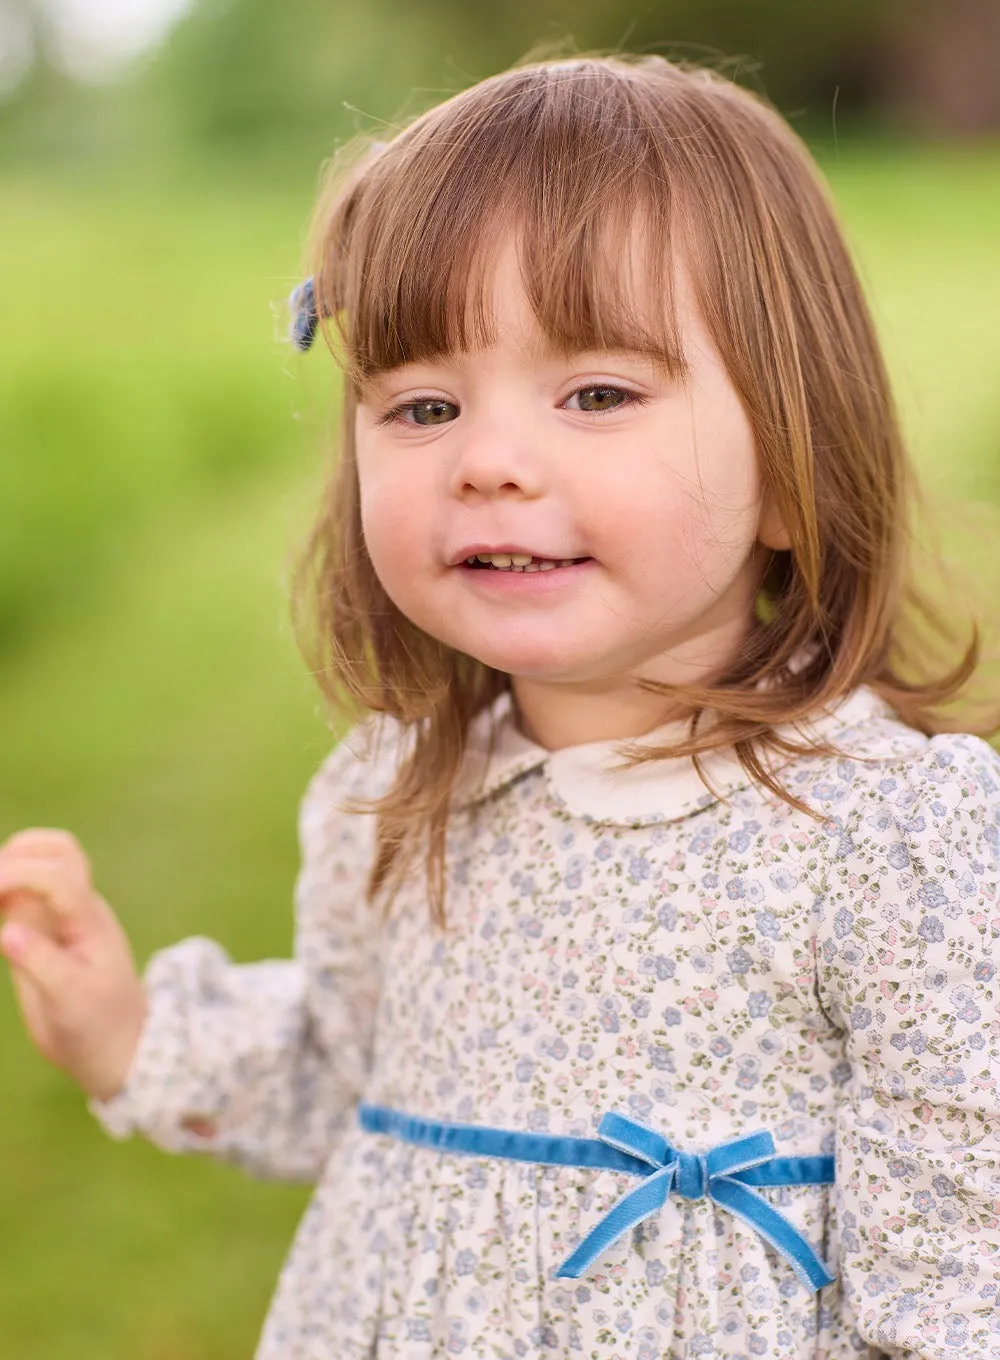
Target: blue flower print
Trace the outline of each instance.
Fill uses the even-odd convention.
[[[937,1068],[930,1069],[927,1074],[927,1083],[937,1089],[965,1084],[967,1078],[962,1068],[954,1065],[949,1065]]]
[[[672,931],[676,930],[677,918],[677,913],[676,908],[672,903],[667,902],[660,907],[657,917],[658,923],[663,930]]]
[[[631,883],[637,884],[650,877],[652,869],[649,859],[644,855],[636,855],[629,858],[628,869],[628,876]]]
[[[663,1016],[664,1022],[668,1027],[677,1026],[682,1023],[682,1015],[680,1010],[674,1007],[666,1007],[663,1012]]]
[[[640,974],[655,975],[658,981],[666,981],[673,977],[676,971],[676,964],[674,960],[663,954],[651,955],[643,955],[639,965]]]
[[[948,899],[941,885],[936,882],[925,882],[920,885],[917,895],[922,904],[931,909],[942,907],[947,903]]]
[[[673,1073],[676,1069],[671,1050],[663,1045],[651,1045],[649,1052],[649,1059],[652,1066],[656,1069]]]
[[[841,940],[852,932],[854,921],[854,915],[847,907],[841,907],[837,912],[834,918],[834,932],[837,938]]]
[[[944,925],[938,917],[924,916],[918,927],[918,934],[931,944],[943,941],[945,937]]]
[[[958,987],[953,990],[950,996],[956,1018],[968,1024],[976,1024],[982,1017],[981,1008],[977,1005],[970,990],[966,987]]]
[[[907,869],[910,863],[910,857],[906,844],[902,842],[896,842],[889,848],[886,858],[891,867],[900,871]]]
[[[728,955],[727,961],[732,972],[739,975],[749,972],[753,966],[753,959],[742,945]]]
[[[749,1090],[759,1084],[759,1076],[760,1062],[758,1058],[748,1056],[740,1059],[737,1064],[738,1075],[736,1079],[736,1085],[743,1090]]]
[[[448,1354],[460,1354],[467,1349],[468,1341],[468,1325],[465,1320],[458,1318],[449,1318],[446,1348]]]
[[[772,999],[767,992],[758,990],[750,993],[747,999],[747,1010],[750,1018],[760,1018],[768,1015],[773,1003]]]
[[[781,939],[781,925],[773,911],[766,910],[756,912],[756,923],[758,933],[773,940]]]
[[[640,1121],[647,1119],[653,1108],[653,1103],[649,1096],[642,1092],[631,1092],[628,1098],[628,1107],[633,1117]]]

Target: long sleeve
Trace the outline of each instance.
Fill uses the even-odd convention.
[[[909,1360],[1000,1358],[1000,1017],[996,982],[1000,956],[1000,756],[970,736],[937,736],[912,762],[857,775],[865,790],[852,808],[830,822],[833,859],[828,871],[819,954],[819,977],[824,1007],[846,1035],[847,1061],[843,1068],[836,1140],[836,1199],[840,1232],[840,1280],[863,1342]]]
[[[295,886],[295,958],[236,965],[216,942],[196,936],[153,954],[143,977],[149,1010],[124,1089],[107,1102],[90,1101],[91,1110],[113,1137],[141,1134],[167,1151],[206,1153],[238,1164],[256,1176],[313,1180],[321,1170],[332,1139],[360,1095],[368,1066],[378,985],[378,917],[364,900],[374,819],[338,810],[345,795],[369,792],[371,769],[354,751],[354,733],[332,752],[309,783],[299,810],[300,869]]]

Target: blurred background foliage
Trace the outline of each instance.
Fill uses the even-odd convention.
[[[645,49],[711,62],[769,96],[811,143],[834,189],[889,358],[907,431],[960,582],[947,604],[956,617],[977,596],[1000,598],[1000,406],[996,378],[1000,362],[1000,7],[992,0],[658,0],[645,4],[511,0],[504,6],[281,0],[0,0],[0,311],[5,321],[0,369],[0,745],[0,840],[23,826],[69,826],[92,856],[97,885],[126,921],[138,958],[188,933],[214,934],[241,959],[289,951],[296,811],[303,785],[334,737],[287,626],[286,576],[326,473],[336,399],[334,371],[322,349],[302,359],[285,345],[283,299],[299,275],[303,237],[321,163],[354,132],[389,133],[400,120],[546,43],[554,50]],[[0,1062],[8,1084],[1,1131],[0,1353],[24,1360],[231,1360],[249,1355],[306,1192],[298,1187],[251,1185],[229,1168],[168,1158],[141,1144],[113,1145],[94,1127],[77,1092],[28,1049],[7,986],[0,988]]]

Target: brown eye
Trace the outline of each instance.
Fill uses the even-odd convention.
[[[628,402],[630,398],[630,394],[620,388],[611,386],[592,386],[577,390],[572,396],[579,397],[581,405],[579,409],[587,411],[600,412],[611,411]]]
[[[454,418],[453,411],[457,416],[457,409],[452,403],[439,399],[428,399],[406,403],[397,409],[401,416],[408,412],[412,415],[412,420],[406,422],[424,426],[428,426],[447,422]]]

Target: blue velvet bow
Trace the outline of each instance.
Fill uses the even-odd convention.
[[[663,1208],[671,1189],[687,1199],[706,1197],[746,1222],[789,1261],[805,1284],[815,1292],[834,1279],[800,1232],[751,1187],[834,1183],[835,1165],[833,1156],[776,1157],[772,1135],[763,1131],[733,1139],[702,1154],[679,1153],[663,1136],[620,1113],[605,1114],[595,1139],[438,1121],[363,1102],[358,1107],[359,1124],[366,1130],[439,1151],[554,1165],[590,1167],[619,1171],[642,1178],[642,1183],[616,1204],[562,1265],[556,1275],[576,1279],[609,1246],[633,1226]]]
[[[722,1143],[703,1154],[679,1153],[662,1135],[614,1111],[604,1116],[598,1131],[599,1139],[655,1168],[638,1187],[618,1202],[585,1238],[557,1271],[559,1277],[578,1278],[598,1256],[632,1227],[662,1209],[671,1191],[691,1200],[706,1197],[743,1220],[789,1261],[803,1282],[816,1291],[835,1279],[800,1232],[747,1183],[812,1183],[832,1181],[832,1157],[777,1159],[772,1135],[764,1130]]]
[[[313,345],[319,322],[319,316],[316,302],[314,281],[311,276],[297,286],[289,296],[288,303],[291,313],[289,336],[296,348],[305,352]]]

